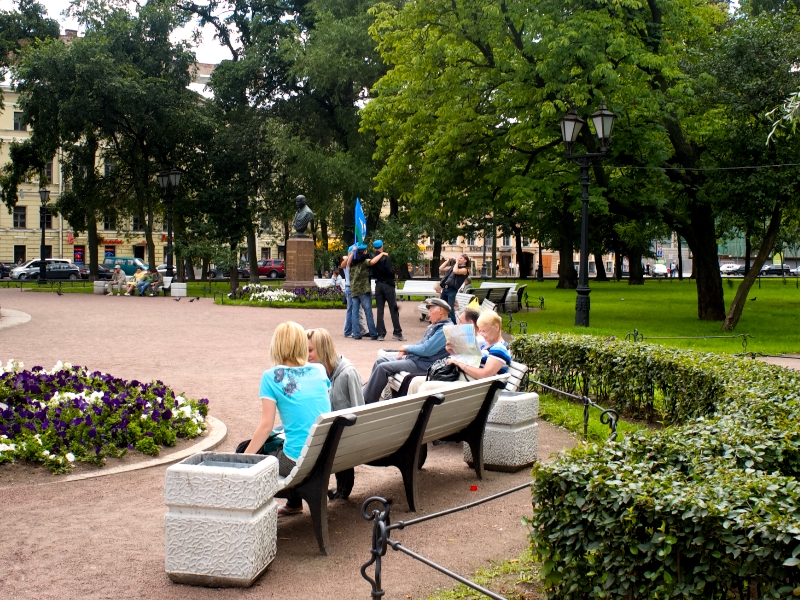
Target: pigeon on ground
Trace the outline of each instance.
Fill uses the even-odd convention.
[[[190,303],[195,301],[195,300],[193,297],[191,300],[190,298]]]
[[[756,297],[751,298],[748,300],[752,301],[755,301],[756,299]]]
[[[178,298],[174,298],[174,302],[175,301],[177,302],[181,300],[181,297],[176,297]]]
[[[200,299],[200,297],[197,297],[194,299],[199,301]]]

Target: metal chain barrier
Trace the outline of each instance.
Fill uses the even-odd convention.
[[[399,542],[390,538],[392,530],[400,530],[430,520],[462,511],[525,489],[530,489],[531,481],[469,503],[412,519],[391,524],[390,511],[391,500],[376,496],[368,498],[362,505],[361,514],[364,519],[373,523],[371,558],[360,569],[363,578],[372,585],[371,599],[378,600],[387,593],[382,588],[382,559],[386,554],[388,548],[401,552],[444,574],[494,600],[505,600],[507,599],[453,572],[428,558],[408,549]],[[367,569],[374,564],[374,579],[367,574]],[[381,507],[369,510],[370,504],[377,504]]]
[[[741,338],[742,348],[742,352],[735,356],[749,356],[752,358],[763,354],[747,351],[749,337],[755,340],[755,336],[748,334],[720,335],[700,336],[645,336],[636,329],[625,335],[626,341],[640,342],[645,340],[668,339],[736,339]]]

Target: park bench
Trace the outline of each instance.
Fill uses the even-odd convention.
[[[171,289],[171,285],[173,277],[164,276],[161,283],[157,284],[155,288],[151,285],[152,292],[154,295],[158,295],[159,291],[163,291],[163,295],[166,296],[168,291]]]
[[[516,392],[525,380],[528,369],[527,365],[512,361],[507,372],[508,378],[504,390],[506,392]],[[399,390],[406,376],[410,373],[404,371],[394,374],[389,380],[389,386],[395,393]]]
[[[519,296],[514,283],[490,282],[482,281],[479,289],[486,289],[488,298],[497,304],[499,312],[509,312],[509,306],[516,307],[519,311]]]
[[[438,285],[438,281],[426,280],[417,280],[409,279],[404,282],[404,286],[402,290],[398,290],[398,295],[405,296],[408,301],[411,296],[439,297],[440,293],[433,288]]]
[[[460,382],[434,394],[423,393],[323,414],[319,416],[311,429],[296,466],[287,477],[279,479],[276,497],[300,497],[309,505],[314,530],[321,553],[327,555],[329,551],[327,507],[327,491],[330,475],[365,464],[373,466],[395,466],[400,470],[410,511],[416,511],[418,507],[417,476],[423,445],[437,439],[467,443],[471,450],[477,477],[483,478],[483,438],[487,417],[497,394],[504,387],[508,374],[469,382]]]
[[[330,279],[322,278],[314,278],[314,281],[317,286],[321,288],[330,287],[333,285]]]

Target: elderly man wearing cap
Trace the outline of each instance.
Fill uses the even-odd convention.
[[[372,273],[376,281],[375,295],[377,311],[376,325],[379,341],[383,341],[387,333],[384,320],[384,309],[387,302],[393,327],[393,339],[399,341],[406,341],[402,334],[396,298],[395,278],[391,259],[386,251],[382,240],[376,240],[373,244],[373,249],[377,251],[369,263],[372,268]]]
[[[121,269],[120,265],[116,264],[114,268],[110,282],[104,287],[109,295],[113,295],[113,289],[116,284],[118,292],[117,295],[121,296],[127,285],[127,276]]]
[[[365,403],[373,403],[379,401],[382,392],[388,382],[390,376],[396,373],[406,371],[412,374],[420,375],[426,373],[428,369],[435,361],[449,356],[445,348],[446,342],[443,330],[444,325],[450,324],[449,313],[450,308],[446,301],[437,298],[425,301],[429,309],[430,323],[419,343],[400,347],[397,358],[381,357],[375,362],[369,379],[364,389],[364,397]]]
[[[351,324],[353,339],[361,339],[362,335],[358,326],[359,308],[363,308],[367,321],[370,338],[374,341],[378,339],[372,312],[372,299],[369,268],[369,257],[366,251],[368,247],[364,244],[358,244],[356,248],[348,258],[348,265],[350,269],[351,297]]]

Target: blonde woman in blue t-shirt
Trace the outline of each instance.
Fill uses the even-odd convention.
[[[279,474],[285,478],[296,465],[310,429],[319,415],[331,410],[329,395],[330,381],[322,365],[308,363],[307,335],[302,326],[294,322],[285,322],[278,326],[271,341],[270,356],[273,366],[262,374],[260,394],[262,412],[260,421],[244,453],[259,453],[272,432],[277,410],[286,435],[282,448],[269,452],[279,460]],[[284,506],[279,507],[279,515],[297,514],[302,512],[302,500],[290,498]]]

